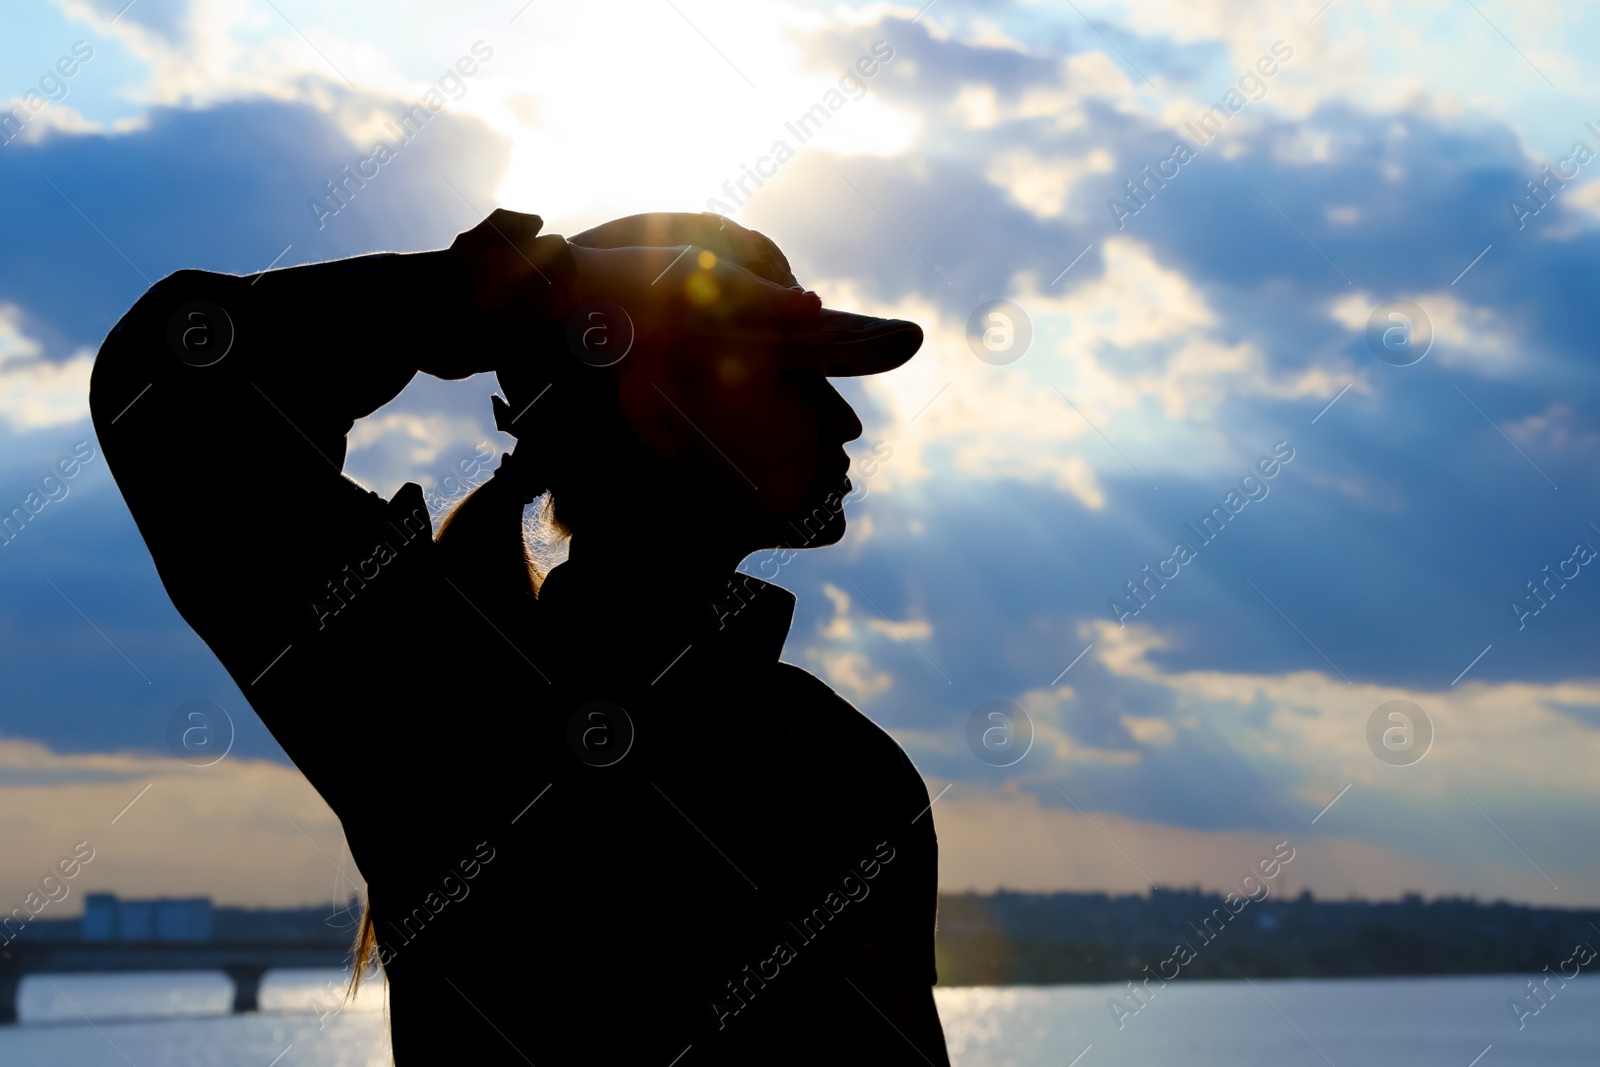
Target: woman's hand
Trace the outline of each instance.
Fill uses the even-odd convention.
[[[646,349],[685,333],[708,332],[750,321],[768,321],[812,315],[822,308],[819,296],[803,289],[775,284],[708,250],[692,246],[596,248],[570,244],[558,235],[540,235],[541,218],[499,208],[475,227],[459,235],[445,254],[470,290],[466,311],[475,322],[464,324],[465,343],[455,352],[431,354],[421,370],[442,378],[458,378],[493,369],[507,350],[517,350],[514,339],[531,319],[564,320],[585,305],[601,301],[625,310],[635,339]]]
[[[543,223],[541,217],[498,208],[476,226],[458,235],[448,252],[460,264],[473,290],[473,310],[500,315],[510,315],[552,305],[572,281],[572,270],[565,240],[558,235],[539,236]]]

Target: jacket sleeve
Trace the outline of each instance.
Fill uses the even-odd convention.
[[[103,452],[175,607],[219,658],[281,742],[282,710],[257,700],[271,686],[355,653],[380,659],[367,665],[381,671],[406,652],[383,628],[401,622],[388,610],[404,583],[377,578],[406,568],[395,561],[428,555],[432,532],[419,487],[412,483],[388,503],[343,474],[347,435],[355,422],[394,398],[421,368],[455,378],[494,368],[507,327],[478,306],[474,276],[463,256],[444,250],[404,255],[383,254],[240,277],[193,270],[178,271],[152,286],[108,335],[91,377],[90,410]],[[328,638],[340,613],[358,605],[368,624]]]

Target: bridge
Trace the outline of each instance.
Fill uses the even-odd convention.
[[[233,1013],[259,1011],[259,991],[264,974],[269,970],[291,968],[344,968],[350,960],[349,945],[311,942],[179,942],[155,941],[107,942],[17,940],[0,950],[0,1025],[17,1023],[17,995],[23,978],[29,974],[98,973],[176,971],[223,971],[234,981]]]

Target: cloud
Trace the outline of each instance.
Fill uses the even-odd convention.
[[[875,635],[915,649],[914,641],[931,639],[934,635],[933,625],[926,619],[892,620],[864,610],[858,619],[852,609],[852,597],[833,583],[824,583],[821,589],[833,608],[833,617],[817,627],[817,634],[830,645],[808,647],[804,653],[807,659],[820,665],[826,680],[846,691],[856,703],[867,704],[893,687],[893,677],[889,672],[875,669],[867,654],[860,650],[830,647],[854,642],[860,633],[864,641],[867,634]]]
[[[1519,349],[1516,338],[1494,308],[1471,305],[1447,290],[1420,294],[1412,298],[1426,313],[1437,350],[1433,357],[1446,366],[1466,368],[1485,378],[1494,379],[1530,373],[1528,353]],[[1364,338],[1369,316],[1385,300],[1368,291],[1344,295],[1334,302],[1329,315],[1354,335]]]
[[[906,641],[912,638],[928,638],[933,636],[933,626],[927,619],[908,619],[897,621],[863,612],[863,621],[867,632],[882,635],[898,641]],[[847,640],[852,638],[856,631],[851,609],[852,603],[850,595],[831,583],[824,583],[823,591],[833,605],[834,617],[820,631],[821,635],[831,640]]]
[[[391,404],[384,412],[358,422],[348,437],[346,469],[352,476],[388,499],[407,481],[415,481],[426,490],[435,490],[447,496],[464,496],[467,482],[460,467],[461,462],[485,464],[491,471],[498,463],[498,455],[514,446],[514,440],[495,431],[488,416],[454,415],[438,412],[424,414],[409,408],[418,398],[407,396],[406,407]]]
[[[175,759],[129,753],[62,754],[36,742],[0,738],[0,803],[7,811],[31,813],[10,827],[6,867],[0,874],[0,898],[8,912],[79,842],[87,842],[94,856],[70,885],[73,894],[41,913],[41,917],[64,917],[81,911],[81,893],[110,889],[127,896],[210,895],[219,903],[250,906],[289,906],[311,901],[345,900],[365,887],[332,811],[298,771],[275,762],[227,758],[208,768],[196,768]]]
[[[1449,873],[1403,852],[1351,837],[1301,835],[1287,829],[1269,832],[1197,831],[1128,817],[1114,811],[1043,806],[1032,795],[956,784],[933,809],[940,846],[940,889],[945,892],[1096,890],[1117,893],[1148,893],[1151,883],[1166,887],[1197,885],[1215,891],[1236,890],[1240,878],[1278,842],[1288,840],[1295,851],[1273,891],[1290,895],[1308,888],[1321,897],[1365,896],[1390,899],[1408,892],[1453,896],[1461,892]],[[1014,841],[1028,841],[1026,849],[1010,847]],[[930,795],[942,788],[930,782]]]
[[[1313,670],[1278,675],[1165,669],[1151,658],[1168,642],[1153,630],[1101,623],[1084,629],[1094,648],[1074,669],[1075,686],[1020,694],[1036,730],[1035,747],[1000,786],[958,747],[931,744],[928,735],[896,732],[925,772],[988,798],[975,804],[986,820],[1016,817],[1043,834],[1042,823],[1072,823],[1070,811],[1057,818],[1043,813],[1067,805],[1058,788],[1083,810],[1117,813],[1131,838],[1189,840],[1180,852],[1235,835],[1276,834],[1342,859],[1321,870],[1323,886],[1370,895],[1392,895],[1406,888],[1568,903],[1576,885],[1592,884],[1600,864],[1567,846],[1600,799],[1600,786],[1586,770],[1600,755],[1600,728],[1586,710],[1600,705],[1600,679],[1549,683],[1466,683],[1432,690],[1357,684]],[[1408,700],[1422,709],[1430,746],[1420,761],[1399,768],[1376,758],[1367,740],[1368,721],[1381,704]],[[1485,868],[1482,854],[1498,825],[1533,860]],[[1076,759],[1074,747],[1098,745],[1130,758]],[[990,879],[1022,862],[1021,857],[995,857],[992,848],[977,850],[994,862]],[[1207,863],[1168,856],[1164,846],[1156,852],[1179,869],[1207,870]],[[1433,828],[1421,839],[1410,827],[1420,820]],[[1126,875],[1110,884],[1137,889]],[[941,805],[941,834],[952,812]]]
[[[338,215],[321,228],[308,203],[346,166],[366,155],[366,146],[351,143],[328,117],[302,104],[255,101],[199,110],[155,109],[146,128],[116,135],[54,136],[38,144],[7,146],[9,165],[0,176],[0,195],[23,208],[0,255],[0,300],[23,308],[47,358],[65,360],[84,347],[96,349],[115,322],[153,279],[185,266],[247,274],[265,269],[281,252],[280,266],[377,251],[441,247],[478,218],[438,175],[447,173],[470,199],[486,206],[505,159],[505,147],[482,128],[441,112]],[[171,159],[189,159],[184,183],[171,181]],[[62,271],[72,272],[72,286],[57,284]],[[124,199],[140,203],[140,211],[127,210]],[[116,174],[115,184],[98,179],[100,174]]]
[[[809,657],[820,664],[824,679],[845,692],[854,703],[870,704],[874,698],[891,690],[893,678],[886,672],[874,670],[867,656],[859,652],[828,649],[813,649],[808,652]]]
[[[0,257],[0,507],[17,507],[81,436],[95,442],[83,422],[92,352],[150,279],[184,266],[247,274],[264,268],[282,253],[279,265],[394,249],[441,247],[477,216],[439,176],[446,172],[463,195],[487,207],[505,162],[505,145],[482,127],[442,112],[342,212],[320,231],[306,201],[361,152],[326,114],[304,104],[254,100],[196,109],[153,109],[146,124],[110,134],[54,134],[35,143],[10,144],[0,194],[19,208]],[[0,547],[0,657],[7,682],[3,729],[70,751],[148,745],[159,739],[166,714],[183,701],[202,695],[238,709],[238,756],[284,760],[283,754],[211,654],[172,608],[102,459],[96,459],[14,539]],[[505,447],[490,427],[487,380],[445,383],[419,379],[401,400],[355,434],[351,473],[391,493],[405,479],[437,484],[485,438]],[[174,491],[204,495],[174,456]],[[173,181],[175,160],[183,160],[183,182]],[[196,448],[230,448],[225,442],[196,442]],[[74,668],[53,670],[67,656]]]
[[[41,359],[0,362],[0,416],[6,419],[14,429],[23,431],[77,423],[88,417],[87,397],[92,358],[85,350],[62,364]]]
[[[1503,201],[1533,171],[1518,130],[1486,114],[1397,101],[1371,108],[1332,98],[1285,121],[1283,80],[1120,231],[1088,211],[1074,224],[1067,208],[1101,206],[1125,173],[1085,176],[1067,194],[1060,217],[1038,219],[986,176],[1008,151],[1034,159],[1081,158],[1097,147],[1130,162],[1160,158],[1173,136],[1133,107],[1064,86],[1058,58],[1014,55],[888,23],[915,75],[877,86],[891,106],[924,116],[923,134],[898,165],[804,154],[750,205],[750,219],[784,243],[803,278],[840,305],[917,319],[929,336],[917,360],[850,393],[896,456],[865,512],[931,573],[978,567],[984,578],[929,609],[948,640],[946,613],[969,612],[1007,639],[979,637],[984,654],[1013,663],[1035,651],[1024,620],[1103,617],[1105,599],[1275,441],[1292,440],[1308,460],[1277,485],[1257,524],[1211,550],[1192,584],[1163,592],[1158,623],[1183,641],[1166,655],[1176,662],[1283,667],[1317,656],[1246,582],[1259,584],[1352,677],[1426,687],[1451,678],[1508,624],[1505,597],[1523,584],[1525,564],[1571,539],[1541,471],[1563,487],[1592,483],[1594,448],[1580,418],[1563,437],[1551,395],[1591,396],[1600,383],[1585,353],[1593,327],[1574,281],[1595,268],[1600,246],[1586,233],[1555,240],[1516,231]],[[1437,312],[1435,351],[1417,368],[1391,369],[1372,358],[1362,333],[1373,307],[1398,296]],[[1577,649],[1600,630],[1593,621],[1551,614],[1552,630],[1492,654],[1475,668],[1490,677],[1546,678],[1575,670]],[[1020,303],[1035,323],[1034,348],[1008,367],[981,365],[964,346],[967,316],[997,295]],[[1068,129],[1006,109],[1032,91],[1071,94],[1084,123]],[[916,668],[874,713],[910,719]],[[978,124],[940,117],[961,92],[989,109]],[[898,554],[863,551],[859,562],[899,575],[914,565]],[[998,541],[1013,562],[990,566],[982,557]],[[1015,588],[1021,567],[1048,597]],[[980,671],[973,688],[994,685],[1003,671]],[[1288,74],[1324,53],[1298,50]],[[1317,151],[1281,150],[1310,135]],[[1496,431],[1510,431],[1538,471]],[[1047,530],[1070,545],[1068,566]],[[1062,666],[1029,662],[1048,679]],[[808,208],[827,201],[826,226]],[[1445,543],[1423,532],[1451,529]]]
[[[1505,427],[1508,435],[1519,442],[1550,452],[1566,452],[1593,453],[1600,444],[1600,432],[1590,428],[1589,420],[1584,419],[1568,402],[1554,401],[1543,411],[1526,417]]]
[[[1162,718],[1124,715],[1120,720],[1132,738],[1141,744],[1155,746],[1169,745],[1173,742],[1175,735],[1172,723]]]
[[[999,155],[984,174],[989,180],[1006,190],[1013,202],[1040,219],[1061,218],[1066,208],[1069,192],[1090,174],[1111,174],[1116,162],[1106,149],[1095,149],[1082,158],[1062,157],[1042,159],[1025,150],[1016,150]]]
[[[123,0],[69,0],[65,5],[69,12],[82,15],[106,26],[125,20],[136,35],[140,30],[147,31],[169,45],[179,45],[187,40],[196,13],[190,0],[141,0],[136,5]]]
[[[42,359],[42,344],[22,331],[20,310],[14,305],[4,304],[0,306],[0,415],[14,430],[25,431],[76,423],[88,418],[87,393],[92,356],[83,350],[61,363]]]

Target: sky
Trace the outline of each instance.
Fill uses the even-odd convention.
[[[1600,11],[1574,2],[1027,3],[831,4],[644,0],[605,5],[268,0],[60,0],[6,16],[0,144],[0,510],[38,507],[0,551],[0,904],[16,900],[80,840],[96,849],[83,888],[277,906],[345,898],[361,884],[332,813],[283,755],[224,671],[174,611],[100,454],[86,405],[88,374],[101,339],[151,282],[181,267],[244,273],[377,251],[440,248],[498,205],[539,214],[562,234],[640,210],[720,211],[772,236],[830,306],[916,320],[928,341],[903,369],[840,384],[863,418],[846,540],[790,561],[775,578],[800,598],[785,658],[816,673],[899,739],[925,777],[941,841],[941,888],[1145,891],[1153,884],[1225,887],[1279,840],[1297,849],[1290,884],[1326,896],[1466,895],[1568,906],[1600,904],[1600,565],[1600,377],[1593,359],[1600,218]],[[419,380],[353,431],[347,472],[387,496],[409,480],[434,488],[481,447],[509,448],[490,420],[490,380]],[[421,133],[341,205],[324,188],[370,154],[385,125],[433,90],[444,103]],[[218,759],[176,758],[170,734],[200,700]],[[205,493],[176,461],[172,492]]]

